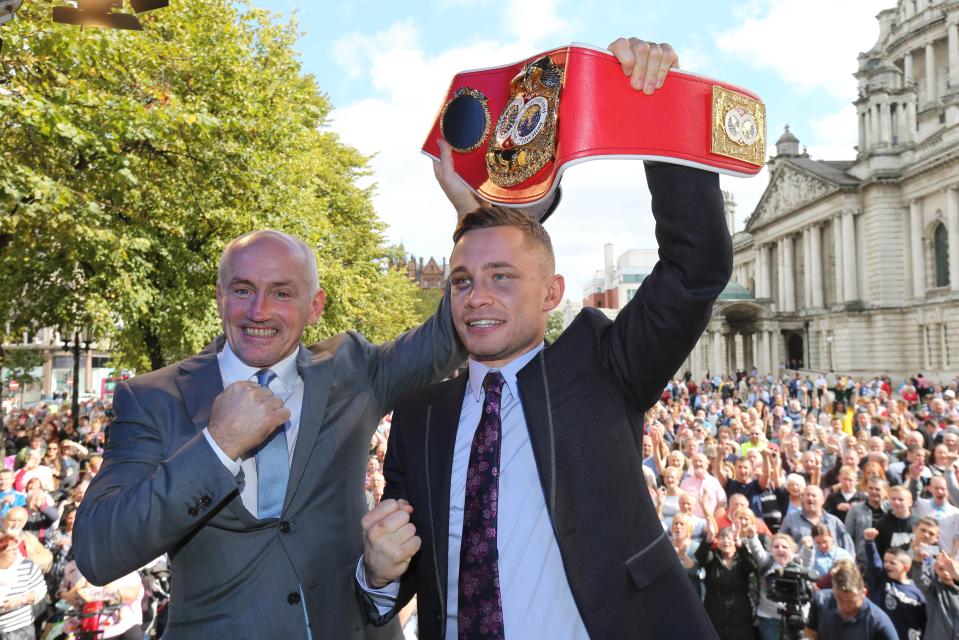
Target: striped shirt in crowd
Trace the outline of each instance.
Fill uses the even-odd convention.
[[[46,586],[40,569],[30,560],[18,557],[17,561],[9,569],[0,569],[0,604],[10,599],[22,597],[32,590],[35,594],[38,602],[46,596]],[[31,625],[34,619],[33,610],[33,605],[26,604],[18,608],[12,610],[0,612],[0,634],[16,630]]]

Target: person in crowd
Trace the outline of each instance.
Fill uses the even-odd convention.
[[[692,518],[687,514],[680,512],[673,516],[669,529],[671,542],[679,560],[698,596],[702,597],[702,589],[699,574],[700,569],[696,554],[698,544],[691,535],[693,526]]]
[[[52,563],[51,570],[47,573],[46,577],[49,593],[56,593],[63,577],[65,568],[68,562],[73,560],[72,547],[73,532],[76,516],[76,509],[69,509],[60,520],[60,525],[47,536],[44,545],[50,552],[52,556]]]
[[[946,477],[941,474],[930,479],[928,490],[930,494],[930,498],[920,498],[915,505],[914,512],[917,517],[930,516],[940,523],[946,518],[959,512],[959,508],[949,502],[949,497]]]
[[[832,588],[822,591],[813,598],[807,623],[806,636],[813,640],[898,640],[897,630],[887,614],[878,606],[866,597],[864,581],[857,567],[851,563],[842,563],[832,575]]]
[[[44,490],[48,491],[52,491],[54,486],[52,469],[40,463],[43,456],[37,452],[33,452],[28,455],[25,465],[16,472],[14,486],[17,490],[26,492],[27,483],[34,478],[39,479]]]
[[[40,462],[41,465],[51,469],[53,487],[53,491],[67,491],[77,484],[79,468],[76,462],[70,457],[61,453],[61,444],[57,441],[47,442],[45,454]]]
[[[822,490],[817,485],[808,485],[803,491],[801,510],[790,512],[783,520],[780,532],[790,536],[798,544],[805,536],[812,536],[812,528],[816,525],[821,523],[829,529],[836,544],[843,548],[851,555],[855,553],[855,548],[852,541],[847,532],[845,526],[841,520],[823,510],[824,498]]]
[[[869,599],[889,616],[899,636],[908,640],[921,638],[926,625],[925,595],[909,577],[912,560],[907,552],[898,548],[890,548],[882,559],[874,542],[878,532],[875,528],[864,530],[866,561],[865,578]]]
[[[504,208],[473,205],[457,227],[450,264],[455,324],[470,354],[468,376],[418,391],[401,400],[395,411],[385,465],[387,488],[384,501],[363,518],[364,554],[357,562],[357,579],[381,620],[394,615],[416,593],[421,638],[472,637],[485,628],[500,638],[563,637],[569,638],[648,637],[715,638],[715,632],[656,519],[646,491],[636,491],[643,419],[700,335],[715,299],[728,281],[731,250],[715,176],[675,164],[646,165],[661,259],[615,321],[586,308],[549,347],[543,343],[548,313],[561,302],[564,288],[544,229],[529,215]],[[670,47],[620,38],[610,48],[628,73],[650,64],[641,74],[664,77],[676,58]],[[665,609],[683,612],[682,616],[661,616]],[[583,463],[599,456],[602,466]],[[426,432],[446,434],[436,441]]]
[[[144,587],[139,574],[135,571],[120,577],[103,586],[94,586],[80,572],[74,559],[66,564],[57,593],[58,597],[71,607],[81,608],[87,603],[98,602],[119,607],[117,611],[111,613],[108,620],[103,621],[100,633],[103,639],[115,638],[119,640],[142,640],[143,636],[142,628],[143,616],[142,602],[144,595]],[[62,629],[68,634],[80,631],[78,621],[76,619]]]
[[[14,472],[9,469],[0,469],[0,516],[5,517],[9,510],[13,507],[22,507],[26,505],[26,494],[15,489],[14,484]]]
[[[714,506],[724,506],[727,500],[727,495],[719,481],[716,477],[709,473],[710,461],[704,453],[696,453],[689,459],[692,472],[681,481],[680,488],[694,496],[698,497],[694,506],[695,515],[701,518],[705,518],[707,514],[702,511],[699,502],[704,499]]]
[[[39,478],[35,477],[27,483],[27,501],[24,507],[27,511],[27,522],[24,526],[24,530],[36,536],[38,540],[43,541],[47,530],[59,520],[59,514],[51,496],[41,485]]]
[[[749,457],[744,455],[738,458],[735,463],[735,478],[730,477],[725,467],[719,463],[718,458],[713,460],[713,473],[725,490],[727,497],[735,493],[744,494],[753,509],[753,499],[758,498],[767,485],[767,479],[765,475],[760,475],[757,479],[754,466]]]
[[[704,606],[721,640],[753,640],[755,636],[753,621],[752,589],[757,569],[756,563],[740,540],[734,528],[726,527],[719,530],[715,536],[709,531],[696,550],[696,561],[703,571]],[[747,513],[753,513],[744,507]]]
[[[829,493],[824,504],[824,511],[844,520],[853,506],[866,500],[866,494],[857,488],[858,468],[850,466],[843,466],[840,470],[838,476],[838,487]]]
[[[705,538],[709,525],[709,521],[714,519],[713,513],[716,511],[710,507],[712,506],[711,497],[702,494],[698,499],[691,493],[685,491],[681,493],[679,500],[679,513],[685,514],[689,520],[689,525],[688,534],[694,546],[696,546]],[[696,515],[696,509],[698,507],[700,512],[710,514],[708,519]]]
[[[841,560],[853,561],[853,556],[845,549],[835,544],[832,532],[828,526],[820,522],[812,527],[810,535],[802,538],[799,556],[800,562],[805,569],[814,573],[818,576],[827,576],[835,563]]]
[[[865,566],[867,560],[864,547],[864,530],[871,528],[876,528],[880,520],[889,508],[886,498],[887,482],[879,478],[871,478],[866,488],[866,501],[853,505],[845,517],[845,525],[848,533],[854,542],[856,560],[859,565]]]
[[[896,547],[908,549],[913,539],[915,523],[917,518],[911,513],[912,503],[912,493],[904,486],[900,485],[890,488],[889,493],[890,510],[880,518],[875,527],[879,532],[875,543],[881,556],[891,547]]]
[[[677,467],[669,466],[663,470],[661,477],[664,485],[659,493],[660,497],[657,506],[658,513],[666,529],[670,529],[672,517],[680,510],[679,503],[680,495],[684,493],[680,487],[680,480],[681,472]]]
[[[47,573],[52,568],[52,555],[43,545],[41,541],[33,534],[24,530],[29,517],[26,507],[13,507],[7,513],[3,520],[3,532],[7,535],[14,537],[18,542],[21,554],[38,566],[43,573]]]
[[[796,559],[797,546],[792,537],[783,533],[775,534],[772,538],[769,553],[764,549],[758,538],[754,529],[746,528],[741,531],[743,543],[757,565],[760,582],[758,603],[756,612],[757,626],[760,640],[778,640],[781,636],[781,623],[776,601],[770,597],[773,582],[777,573],[790,564],[801,570],[800,566]]]
[[[922,590],[926,600],[926,624],[924,638],[928,640],[951,639],[959,636],[959,561],[944,552],[940,552],[932,562],[919,565],[913,564],[912,574],[916,584]]]
[[[29,444],[19,449],[15,458],[14,469],[19,470],[24,466],[31,455],[38,455],[38,460],[42,458],[45,452],[45,444],[41,434],[37,433],[29,438]]]
[[[34,622],[35,616],[34,612],[41,609],[46,599],[46,588],[41,571],[31,560],[22,557],[19,551],[19,542],[15,536],[0,533],[0,636],[6,640],[35,640]]]

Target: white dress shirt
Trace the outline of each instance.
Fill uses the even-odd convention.
[[[291,416],[286,425],[286,435],[289,451],[288,461],[292,459],[298,431],[303,398],[303,382],[296,367],[297,350],[269,368],[277,375],[269,386],[270,390],[283,401],[285,406],[290,410]],[[245,508],[256,518],[257,512],[257,474],[255,452],[248,452],[236,460],[228,457],[216,443],[206,427],[203,433],[220,460],[236,478],[242,470],[243,477],[240,487],[240,497]],[[224,389],[234,382],[241,381],[249,381],[256,382],[256,373],[262,369],[251,367],[240,361],[227,342],[217,356]]]

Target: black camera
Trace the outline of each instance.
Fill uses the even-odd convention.
[[[768,592],[770,599],[778,603],[778,610],[781,622],[781,638],[791,639],[799,639],[803,637],[805,622],[803,607],[811,601],[813,594],[812,583],[816,582],[819,576],[815,572],[810,572],[795,564],[789,564],[778,570],[771,577],[771,581]]]

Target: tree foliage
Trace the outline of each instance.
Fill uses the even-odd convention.
[[[318,252],[321,284],[327,292],[327,310],[309,340],[355,327],[372,340],[388,339],[414,323],[414,288],[401,274],[387,270],[381,224],[373,211],[370,190],[357,187],[357,179],[369,174],[365,158],[336,138],[327,125],[331,107],[311,76],[303,74],[293,47],[298,37],[295,21],[279,22],[276,16],[235,0],[184,0],[162,10],[140,15],[143,32],[113,31],[52,24],[50,0],[30,0],[4,28],[4,49],[0,67],[0,157],[6,169],[0,177],[0,318],[17,327],[55,326],[67,331],[90,324],[96,336],[112,339],[120,366],[155,368],[199,350],[219,330],[213,290],[219,254],[231,237],[256,228],[277,228],[302,237]]]
[[[564,329],[563,320],[563,311],[552,311],[547,318],[547,323],[545,335],[545,339],[550,343],[554,342],[562,333]]]

